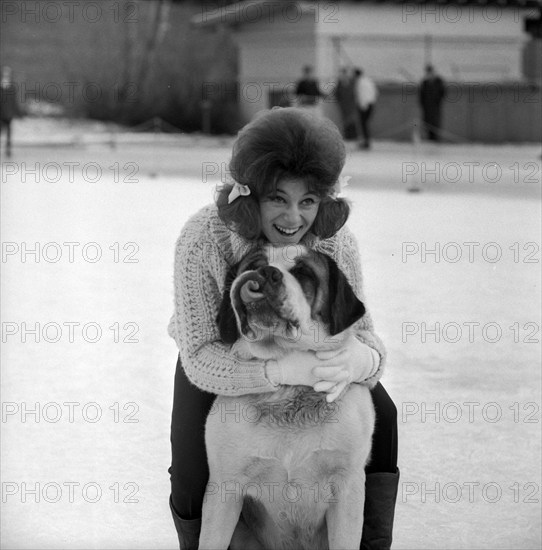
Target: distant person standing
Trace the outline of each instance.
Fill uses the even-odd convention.
[[[317,112],[318,108],[319,98],[324,96],[320,90],[319,83],[317,79],[313,76],[314,71],[312,66],[306,65],[303,69],[303,77],[297,82],[296,91],[297,103],[299,107],[312,109]]]
[[[423,125],[427,139],[434,141],[440,141],[441,111],[441,105],[445,95],[445,85],[443,79],[436,74],[432,65],[427,65],[425,69],[425,76],[420,84],[419,95],[419,101],[422,109]]]
[[[6,128],[6,156],[11,157],[12,137],[11,123],[14,118],[21,116],[21,112],[17,100],[17,89],[12,79],[12,71],[10,67],[4,66],[1,71],[0,84],[0,134],[4,127]]]
[[[354,73],[355,79],[357,106],[361,129],[363,137],[363,141],[360,140],[360,148],[369,149],[371,145],[370,127],[369,123],[374,111],[374,106],[378,96],[378,90],[373,80],[364,74],[363,69],[357,68]]]
[[[344,67],[340,69],[337,84],[335,88],[335,95],[341,115],[343,124],[343,132],[345,139],[358,138],[361,133],[357,110],[356,89],[356,82],[353,74],[348,68]]]

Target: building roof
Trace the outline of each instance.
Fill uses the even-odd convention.
[[[315,2],[291,0],[233,0],[221,6],[215,4],[213,9],[202,12],[192,17],[191,23],[196,26],[213,26],[221,24],[235,25],[253,23],[264,17],[268,16],[271,11],[284,10],[290,3],[299,15],[313,13]],[[483,7],[488,6],[493,6],[505,8],[538,8],[542,14],[542,0],[349,0],[354,3],[379,4],[427,4],[470,5]],[[335,0],[338,4],[341,0]]]

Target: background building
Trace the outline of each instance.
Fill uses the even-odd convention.
[[[447,82],[447,95],[443,108],[443,133],[449,141],[521,142],[542,140],[541,93],[542,39],[541,0],[370,0],[323,2],[288,0],[258,0],[199,2],[188,0],[84,0],[73,4],[59,0],[11,1],[1,2],[0,64],[12,67],[19,103],[27,114],[90,118],[147,128],[157,120],[166,121],[161,127],[186,132],[200,131],[222,134],[234,134],[256,111],[289,101],[304,64],[313,64],[323,92],[328,94],[322,105],[326,115],[340,123],[338,110],[332,93],[340,66],[360,66],[377,82],[380,93],[371,127],[376,138],[409,140],[418,117],[417,86],[425,64],[432,63]]]
[[[228,27],[238,48],[238,94],[243,120],[248,120],[259,110],[284,102],[285,96],[291,96],[304,64],[313,65],[324,93],[331,93],[340,67],[345,65],[360,66],[378,83],[381,92],[374,119],[375,135],[409,139],[413,122],[417,117],[417,86],[426,64],[432,63],[448,84],[444,113],[444,128],[449,140],[527,141],[540,139],[540,85],[542,40],[541,35],[540,2],[533,0],[470,0],[444,2],[370,1],[325,3],[303,2],[274,2],[267,0],[246,0],[199,14],[192,19],[196,26],[209,29]],[[332,96],[322,102],[325,114],[338,121],[338,112]]]

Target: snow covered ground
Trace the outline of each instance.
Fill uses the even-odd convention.
[[[212,190],[229,156],[230,139],[193,139],[185,137],[118,139],[114,150],[105,139],[79,139],[53,124],[45,137],[21,133],[12,159],[2,158],[2,436],[2,493],[1,546],[7,549],[121,549],[178,547],[168,507],[169,426],[176,347],[165,331],[172,308],[173,243],[187,217],[212,199]],[[535,146],[441,146],[377,143],[371,152],[351,151],[344,174],[352,176],[347,192],[354,204],[350,224],[359,239],[363,262],[367,301],[378,331],[390,351],[383,382],[399,410],[401,484],[397,504],[394,549],[535,549],[541,546],[540,210],[540,149]],[[49,135],[55,147],[42,146]]]

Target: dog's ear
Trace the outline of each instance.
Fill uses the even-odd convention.
[[[216,319],[221,339],[225,344],[232,344],[236,342],[240,336],[237,325],[237,321],[231,301],[230,292],[232,284],[237,275],[237,265],[229,270],[226,276],[224,293],[220,307]]]
[[[335,335],[345,330],[361,318],[362,318],[366,311],[363,303],[358,299],[344,274],[332,258],[326,256],[328,261],[329,283],[329,303],[328,318],[330,335]]]

